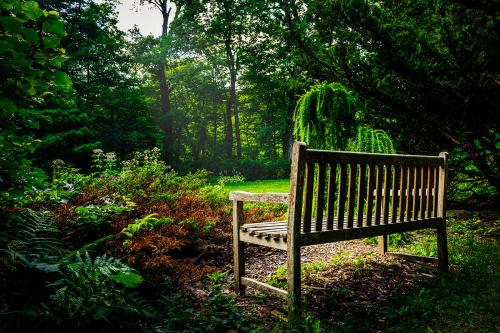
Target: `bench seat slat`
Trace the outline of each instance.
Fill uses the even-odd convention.
[[[267,223],[258,223],[246,224],[240,227],[240,233],[255,237],[274,238],[278,238],[287,239],[287,234],[288,226],[286,222],[271,222]],[[326,230],[327,219],[325,217],[322,222],[323,231],[316,232],[314,231],[305,233],[301,233],[306,240],[326,237],[330,236],[317,236],[321,233],[331,234],[329,233],[345,230],[347,234],[352,233],[348,230],[358,230],[354,233],[359,233],[364,234],[365,232],[359,230],[363,229],[377,230],[375,227],[380,227],[385,225],[357,227],[357,220],[353,228],[329,230]],[[436,220],[436,218],[429,218],[416,221],[408,221],[400,223],[390,224],[385,226],[395,226],[396,231],[402,228],[405,230],[412,230],[412,228],[429,228],[434,227],[434,224],[430,223]],[[347,217],[345,217],[343,225],[347,221]],[[366,221],[365,217],[362,224],[365,225]],[[404,227],[398,227],[398,225],[408,225]],[[362,237],[370,237],[368,236],[359,236]],[[385,231],[385,228],[380,229]],[[312,236],[308,235],[315,234]]]

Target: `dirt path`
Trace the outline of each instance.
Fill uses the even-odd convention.
[[[248,246],[245,251],[246,257],[246,273],[249,277],[258,278],[263,278],[271,276],[275,270],[282,266],[286,266],[286,251],[282,251],[258,246]],[[357,256],[372,253],[376,250],[375,246],[366,244],[359,240],[340,242],[323,244],[305,247],[301,248],[301,263],[307,263],[321,261],[327,262],[333,257],[340,253],[347,252],[354,257]]]

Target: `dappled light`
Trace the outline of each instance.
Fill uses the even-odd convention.
[[[286,0],[175,0],[0,0],[0,332],[424,332],[490,332],[499,331],[500,267],[500,144],[500,5],[498,1],[404,0]]]

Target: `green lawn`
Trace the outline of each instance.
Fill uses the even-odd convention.
[[[251,181],[234,183],[226,184],[224,187],[226,190],[233,191],[237,190],[256,193],[273,192],[289,192],[289,179],[279,179],[277,180],[267,180]]]

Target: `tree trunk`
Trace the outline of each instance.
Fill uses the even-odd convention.
[[[213,151],[215,152],[217,149],[217,118],[216,114],[214,114],[213,123]]]
[[[224,119],[225,121],[225,148],[227,157],[231,158],[232,156],[232,142],[233,130],[232,125],[231,98],[228,98],[226,104],[226,111]]]
[[[241,148],[241,141],[239,121],[238,104],[236,92],[236,81],[237,77],[236,75],[236,71],[233,63],[233,69],[231,72],[231,82],[230,89],[231,103],[233,107],[234,115],[235,136],[236,142],[237,160],[241,159],[242,155]]]
[[[163,54],[160,58],[159,67],[159,77],[158,75],[160,90],[161,100],[160,123],[160,127],[162,130],[164,135],[163,140],[163,151],[164,157],[169,164],[175,164],[173,150],[173,131],[170,98],[170,89],[167,74],[166,58]],[[163,0],[161,3],[161,11],[163,20],[162,27],[162,38],[167,38],[169,33],[168,24],[169,18],[172,7],[168,8],[168,0]]]

